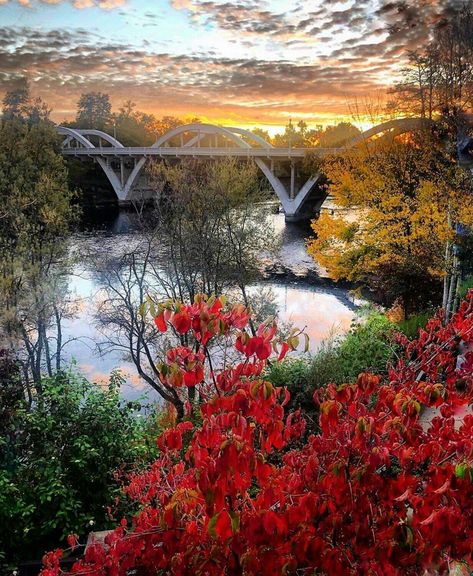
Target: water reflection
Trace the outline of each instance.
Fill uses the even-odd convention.
[[[323,340],[329,337],[345,333],[349,328],[355,314],[356,307],[342,290],[336,289],[309,288],[302,285],[292,286],[283,286],[271,283],[271,288],[276,297],[279,313],[282,321],[291,323],[300,328],[304,328],[310,339],[310,349],[313,353]]]
[[[95,320],[98,304],[102,295],[102,286],[100,280],[101,270],[94,268],[94,264],[90,261],[76,266],[69,278],[69,286],[79,304],[77,317],[64,321],[63,330],[66,335],[73,335],[80,338],[71,343],[66,353],[88,379],[98,382],[106,382],[111,371],[120,368],[127,380],[123,390],[124,396],[130,399],[137,398],[146,391],[151,399],[158,397],[137,375],[135,367],[131,362],[124,361],[121,354],[115,350],[101,356],[96,352],[96,345],[104,341],[104,335],[98,330]],[[347,291],[337,288],[323,288],[311,285],[302,279],[289,284],[286,280],[265,282],[251,287],[250,292],[259,293],[263,288],[271,288],[275,298],[281,322],[289,322],[301,328],[305,327],[310,339],[310,349],[314,352],[323,339],[346,331],[355,315],[357,306],[348,296]],[[133,214],[123,212],[96,225],[91,225],[73,238],[73,251],[80,255],[95,249],[108,253],[128,248],[137,241],[139,233],[133,223]],[[292,224],[285,227],[283,214],[272,216],[275,229],[281,240],[280,250],[276,258],[277,263],[297,276],[302,276],[308,271],[317,271],[316,266],[306,252],[304,239],[311,233],[309,228]]]

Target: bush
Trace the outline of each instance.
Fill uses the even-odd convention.
[[[400,322],[397,327],[399,331],[412,340],[418,336],[418,332],[420,328],[424,329],[426,326],[429,319],[432,315],[432,312],[426,312],[422,313],[419,313],[411,316],[405,320]]]
[[[30,408],[23,401],[16,405],[16,412],[9,411],[8,430],[4,430],[0,439],[0,526],[10,528],[0,530],[0,564],[14,566],[18,561],[41,557],[46,548],[61,544],[69,533],[84,535],[93,528],[107,529],[110,525],[106,506],[114,506],[114,497],[120,495],[120,475],[149,460],[156,453],[155,442],[151,440],[150,422],[139,415],[139,403],[124,402],[119,396],[120,378],[117,374],[112,376],[108,387],[104,389],[72,373],[58,373],[54,378],[44,380],[42,393]]]
[[[91,545],[84,558],[74,565],[70,574],[120,574],[202,576],[329,574],[338,576],[445,574],[456,568],[471,572],[473,536],[472,462],[473,442],[473,416],[467,415],[457,427],[452,414],[473,403],[473,352],[458,369],[458,338],[466,345],[473,344],[473,291],[445,327],[441,315],[431,320],[419,340],[409,342],[405,337],[398,364],[386,377],[362,373],[354,384],[331,385],[316,394],[320,412],[320,431],[298,447],[286,450],[304,436],[305,424],[298,413],[285,414],[289,394],[261,377],[273,350],[281,359],[293,343],[278,341],[274,327],[261,326],[254,337],[247,332],[248,318],[242,309],[221,310],[221,306],[202,301],[189,305],[167,302],[156,320],[163,332],[171,328],[192,338],[196,346],[171,348],[159,371],[163,381],[178,388],[195,385],[205,397],[198,408],[203,420],[196,426],[186,418],[158,437],[159,457],[147,470],[133,477],[126,491],[140,506],[131,526],[125,519],[101,542]],[[207,344],[213,337],[232,334],[238,357],[216,370],[204,369],[209,361]],[[47,554],[43,576],[61,576],[60,549]],[[441,408],[433,421],[421,421],[422,409]]]
[[[385,373],[387,365],[393,360],[396,347],[394,340],[394,325],[382,314],[375,312],[371,312],[366,319],[362,319],[351,328],[347,335],[335,340],[325,342],[312,359],[309,370],[309,383],[312,389],[323,387],[330,383],[340,384],[355,381],[360,373],[366,371],[372,371],[378,373]]]
[[[324,387],[331,383],[339,384],[355,381],[360,373],[369,370],[379,373],[386,373],[388,364],[395,360],[395,353],[397,346],[395,342],[395,325],[380,313],[372,312],[358,320],[347,334],[338,338],[324,341],[316,353],[311,358],[288,358],[281,362],[274,363],[267,369],[266,377],[274,386],[286,386],[292,396],[285,411],[300,408],[308,415],[315,415],[317,411],[312,399],[314,390]]]
[[[309,361],[305,358],[288,358],[280,362],[272,363],[267,370],[265,376],[275,387],[287,387],[291,395],[290,400],[286,407],[286,410],[301,408],[305,411],[314,411],[314,406],[312,396],[313,392],[309,383]]]

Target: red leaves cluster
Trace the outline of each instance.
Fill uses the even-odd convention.
[[[170,301],[165,304],[160,304],[158,312],[154,319],[155,324],[159,331],[166,332],[169,323],[178,334],[184,334],[190,330],[198,342],[205,346],[213,336],[226,334],[230,328],[242,329],[247,326],[249,319],[249,313],[242,304],[234,305],[229,311],[224,311],[224,297],[207,299],[204,295],[198,295],[192,305],[187,305],[177,302]]]
[[[452,414],[473,402],[473,373],[457,365],[458,344],[473,341],[473,291],[445,328],[439,318],[433,319],[415,342],[406,342],[403,356],[386,381],[372,374],[362,374],[355,384],[328,387],[314,396],[320,410],[320,434],[312,435],[301,446],[305,426],[301,414],[283,414],[288,393],[261,379],[274,329],[263,326],[256,336],[237,334],[236,345],[244,360],[216,374],[219,393],[201,406],[202,424],[195,427],[186,421],[166,431],[158,440],[162,455],[146,472],[135,475],[127,489],[129,497],[141,505],[129,530],[124,523],[107,537],[106,544],[89,547],[85,560],[76,564],[72,573],[124,575],[132,568],[139,574],[212,575],[269,575],[307,573],[338,575],[415,575],[429,572],[446,573],[454,560],[473,566],[473,415],[456,422]],[[182,308],[164,319],[177,329],[190,323],[202,340],[231,326],[243,329],[244,311],[236,313],[237,323],[220,307],[212,311],[200,306]],[[204,361],[176,349],[167,360],[197,369]],[[59,573],[56,560],[48,557],[43,576],[54,576]],[[439,413],[429,421],[428,413],[435,408]]]

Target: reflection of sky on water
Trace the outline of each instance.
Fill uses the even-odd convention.
[[[145,392],[150,392],[150,387],[139,378],[132,363],[125,361],[119,351],[110,351],[103,355],[98,354],[96,344],[104,341],[104,337],[96,327],[94,317],[98,300],[101,296],[99,278],[94,271],[78,267],[70,278],[70,286],[78,302],[78,313],[75,318],[64,320],[63,330],[65,338],[74,338],[65,351],[65,358],[74,362],[80,371],[90,380],[101,383],[106,383],[112,370],[119,369],[126,378],[126,383],[121,390],[127,399],[139,398]],[[311,287],[302,282],[295,284],[280,284],[273,282],[265,282],[263,288],[271,288],[276,300],[280,316],[280,322],[289,322],[299,328],[304,328],[310,338],[310,349],[314,352],[322,340],[347,330],[355,314],[355,306],[348,300],[346,291],[339,289],[330,289]],[[284,227],[284,215],[274,215],[276,233],[281,234],[282,244],[278,259],[284,265],[298,274],[307,269],[314,269],[314,263],[306,253],[304,239],[311,232],[307,229],[292,225]],[[123,226],[123,218],[118,231],[116,226],[108,231],[81,235],[77,237],[74,248],[79,252],[84,244],[96,245],[105,250],[111,250],[130,245],[129,227]],[[261,291],[261,285],[252,287],[252,291]],[[153,399],[157,396],[151,391],[148,398]]]
[[[343,333],[347,331],[355,315],[354,311],[336,295],[339,291],[341,297],[342,291],[315,289],[291,285],[285,286],[270,284],[271,288],[276,297],[280,317],[283,322],[289,322],[298,328],[304,329],[310,339],[310,351],[315,351],[322,340],[334,335]]]

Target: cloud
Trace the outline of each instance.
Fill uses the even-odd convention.
[[[407,1],[371,0],[243,0],[171,0],[171,7],[181,12],[179,26],[187,19],[187,26],[167,44],[159,44],[150,33],[142,39],[117,40],[118,36],[108,34],[107,38],[79,29],[66,30],[11,26],[0,29],[0,89],[4,91],[23,75],[29,76],[36,91],[54,106],[56,114],[71,115],[80,93],[92,90],[109,91],[115,106],[131,96],[144,111],[179,114],[184,117],[193,114],[258,123],[271,121],[283,123],[291,116],[300,116],[310,121],[346,112],[348,102],[382,91],[399,73],[407,50],[420,47],[450,11],[460,5],[456,0],[411,0]],[[128,8],[114,13],[116,17],[147,27],[167,26],[168,22],[154,11]],[[126,0],[20,0],[31,4],[66,2],[77,8],[99,7],[108,10],[124,5]],[[192,36],[192,44],[186,36]]]
[[[290,110],[304,114],[311,110],[320,109],[333,114],[346,105],[346,100],[383,87],[376,76],[381,67],[358,62],[316,63],[295,63],[291,60],[261,60],[257,58],[238,58],[220,57],[216,54],[176,55],[165,52],[157,53],[126,44],[109,42],[84,30],[69,31],[53,30],[46,33],[27,27],[0,29],[0,82],[6,88],[20,76],[26,74],[34,84],[34,89],[47,99],[48,94],[54,93],[55,107],[73,107],[81,92],[105,87],[117,104],[131,96],[136,99],[141,107],[149,110],[155,108],[157,103],[163,108],[168,107],[182,115],[201,113],[207,115],[216,110],[222,115],[286,118]]]
[[[127,0],[16,0],[19,5],[28,8],[37,7],[43,4],[55,5],[66,1],[76,8],[79,9],[91,8],[95,7],[106,10],[111,10],[123,6]],[[13,4],[14,0],[0,0],[0,5]]]

